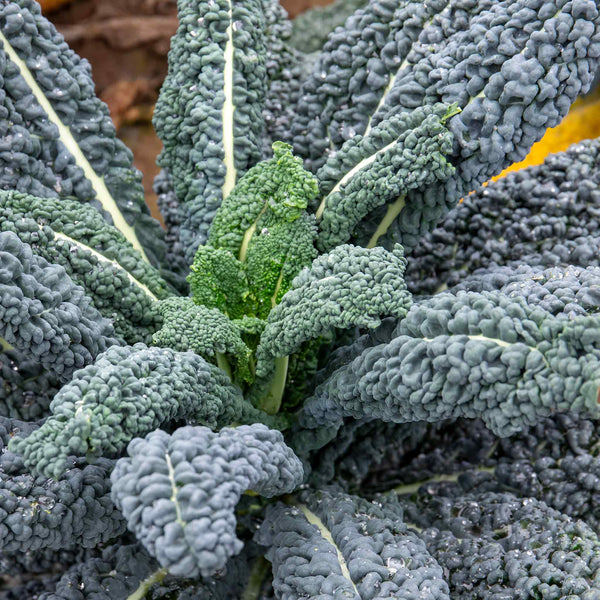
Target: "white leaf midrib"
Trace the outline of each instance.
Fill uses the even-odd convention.
[[[78,167],[82,169],[85,177],[91,184],[96,194],[96,198],[100,203],[105,211],[111,215],[114,225],[125,237],[132,246],[139,251],[145,261],[149,262],[133,228],[126,221],[107,187],[103,177],[97,174],[82,151],[68,126],[64,124],[54,109],[25,62],[21,59],[1,30],[0,32],[0,40],[8,57],[15,65],[36,100],[46,114],[48,120],[57,127],[60,140],[68,151],[73,157]]]
[[[168,471],[168,476],[171,487],[172,494],[170,499],[173,503],[176,515],[176,520],[180,525],[183,529],[188,524],[184,520],[182,516],[181,508],[178,499],[178,487],[175,480],[175,475],[174,470],[171,459],[170,453],[168,451],[164,453]]]
[[[223,54],[224,62],[223,76],[224,80],[223,85],[224,100],[222,110],[223,152],[223,161],[226,169],[224,182],[222,188],[222,198],[226,199],[234,187],[237,177],[234,158],[235,145],[234,136],[234,118],[235,106],[233,99],[234,57],[233,30],[233,11],[232,0],[227,0],[229,22],[226,31],[227,40]]]
[[[303,514],[310,524],[315,525],[318,529],[321,536],[335,549],[342,574],[351,584],[358,598],[360,598],[360,595],[350,575],[346,560],[341,551],[335,542],[331,533],[320,518],[305,505],[303,504],[294,504]]]
[[[389,495],[393,494],[400,495],[410,495],[415,493],[424,485],[431,483],[437,483],[446,482],[450,483],[458,481],[460,476],[467,472],[462,470],[454,473],[442,473],[425,479],[410,483],[398,485],[383,493],[385,495]],[[479,465],[467,470],[471,470],[480,473],[484,473],[495,474],[496,468],[495,466],[489,467],[483,465]]]
[[[140,289],[154,301],[158,301],[157,296],[144,284],[138,280],[126,269],[116,261],[108,258],[89,246],[86,245],[81,242],[70,237],[63,233],[54,231],[54,235],[55,239],[64,241],[69,244],[88,252],[94,256],[99,262],[108,263],[114,267],[124,272],[131,283]]]
[[[340,190],[342,186],[346,185],[348,181],[352,179],[356,174],[370,166],[376,159],[380,155],[386,152],[392,148],[399,142],[397,138],[390,143],[371,154],[363,159],[347,172],[343,176],[335,185],[332,189],[322,201],[315,214],[317,220],[321,219],[322,216],[329,198]]]
[[[457,333],[455,334],[448,334],[459,336],[463,335],[469,339],[477,341],[490,342],[502,347],[511,347],[517,344],[521,344],[527,348],[531,352],[536,352],[540,354],[545,364],[549,366],[548,360],[540,349],[534,346],[531,346],[522,341],[508,342],[499,338],[493,338],[480,334],[463,334]],[[436,338],[423,337],[422,339],[427,342],[435,341]]]

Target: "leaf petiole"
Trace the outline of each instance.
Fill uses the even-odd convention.
[[[274,359],[275,367],[275,372],[268,391],[261,404],[260,408],[268,414],[275,414],[279,411],[285,388],[289,362],[289,356],[279,357]]]

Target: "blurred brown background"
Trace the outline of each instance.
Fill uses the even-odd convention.
[[[108,104],[119,135],[134,152],[136,166],[143,172],[148,202],[154,215],[159,217],[152,188],[152,182],[157,171],[155,160],[160,150],[160,142],[154,134],[150,120],[160,85],[166,73],[169,41],[177,26],[176,0],[40,0],[44,12],[55,24],[72,48],[90,61],[99,96]],[[539,164],[548,153],[564,150],[568,145],[581,139],[600,136],[600,96],[597,90],[593,95],[575,104],[571,112],[559,127],[548,131],[543,140],[534,146],[526,160],[510,169],[520,168],[529,164]],[[331,0],[280,0],[292,18],[312,6],[328,4]]]
[[[160,143],[154,134],[150,121],[160,85],[166,73],[169,42],[177,27],[176,0],[41,0],[43,12],[51,20],[76,52],[91,62],[98,95],[108,104],[119,135],[134,152],[136,165],[143,173],[147,197],[156,217],[158,216],[153,199],[152,182],[157,170],[155,159],[160,149]],[[310,6],[327,4],[329,0],[283,0],[283,4],[291,16],[295,16]]]

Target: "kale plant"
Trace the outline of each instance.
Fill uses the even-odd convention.
[[[167,231],[150,218],[130,152],[117,138],[106,107],[95,97],[89,64],[74,54],[32,0],[0,0],[0,553],[2,599],[77,600],[300,600],[599,599],[600,586],[600,140],[583,142],[537,166],[480,187],[526,152],[591,86],[600,65],[600,10],[593,0],[381,0],[337,2],[346,20],[321,10],[294,27],[275,0],[178,0],[179,22],[153,123],[163,143],[156,185]]]

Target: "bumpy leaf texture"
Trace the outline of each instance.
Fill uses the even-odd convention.
[[[462,194],[522,155],[547,127],[558,122],[576,96],[589,87],[600,56],[600,14],[593,0],[372,0],[330,35],[311,75],[305,70],[315,59],[289,48],[290,25],[275,0],[178,2],[181,18],[155,120],[164,144],[158,188],[169,228],[169,268],[163,279],[144,259],[163,261],[162,235],[143,207],[139,177],[92,88],[88,64],[72,53],[30,0],[0,1],[0,135],[0,214],[0,377],[0,406],[8,415],[48,419],[35,425],[0,418],[0,571],[21,577],[21,597],[48,590],[72,563],[46,600],[271,599],[264,553],[272,563],[274,594],[279,598],[431,599],[600,597],[600,541],[582,520],[597,528],[600,481],[597,428],[600,355],[597,142],[590,142],[475,195],[458,208],[451,234],[423,247],[447,269],[438,273],[418,252],[411,281],[419,293],[459,284],[452,292],[413,301],[405,283],[402,244],[411,250]],[[354,343],[335,351],[315,378],[320,384],[286,440],[274,429],[290,422],[259,411],[223,371],[187,348],[223,365],[222,354],[237,361],[236,374],[255,370],[248,354],[257,347],[257,385],[249,393],[254,401],[290,367],[294,384],[319,364],[316,341],[353,329]],[[200,244],[192,274],[193,299],[168,297],[180,281]],[[282,142],[273,144],[273,161],[253,167],[278,138],[294,144],[300,159]],[[397,485],[396,494],[374,498],[385,482]],[[123,531],[125,521],[143,545]],[[36,586],[25,579],[42,573]]]
[[[376,328],[384,317],[405,315],[411,302],[411,295],[406,289],[403,277],[405,262],[402,247],[397,245],[392,253],[382,248],[368,249],[345,245],[316,258],[310,267],[302,271],[292,282],[291,288],[269,314],[257,351],[256,381],[251,393],[254,400],[267,412],[277,411],[281,398],[272,384],[285,379],[289,365],[289,356],[301,350],[305,343],[330,336],[337,330],[351,329],[355,327]]]
[[[75,563],[85,560],[97,552],[93,549],[85,549],[79,548],[75,550],[41,550],[22,553],[18,552],[13,554],[0,552],[0,565],[3,575],[15,578],[12,582],[25,581],[32,575],[39,577],[47,576],[53,579],[55,575],[59,575]]]
[[[311,53],[320,51],[324,45],[329,34],[339,26],[343,26],[347,18],[357,10],[365,6],[367,2],[363,0],[337,0],[325,6],[315,6],[304,11],[292,20],[292,33],[290,39],[290,44],[302,52]]]
[[[69,455],[94,457],[118,455],[134,437],[143,435],[172,420],[183,418],[215,428],[238,422],[266,421],[276,423],[244,400],[239,389],[233,385],[225,373],[192,352],[180,352],[137,344],[132,347],[116,347],[99,356],[95,363],[77,372],[73,380],[63,387],[55,397],[51,406],[52,416],[38,429],[26,438],[15,438],[11,443],[11,449],[22,455],[26,465],[40,473],[57,478],[63,473]]]
[[[345,141],[365,132],[369,117],[378,103],[378,95],[383,94],[387,81],[386,73],[398,68],[421,32],[424,24],[448,3],[443,1],[423,3],[415,1],[411,2],[381,1],[366,3],[365,7],[349,17],[344,24],[330,35],[321,52],[310,76],[302,87],[303,96],[298,106],[298,114],[293,124],[294,146],[298,153],[305,157],[312,170],[317,170],[326,160],[329,153],[340,148]],[[362,128],[356,128],[356,124],[362,122]],[[313,118],[318,114],[318,122]]]
[[[573,414],[564,414],[551,418],[540,418],[532,428],[508,438],[497,438],[479,421],[452,421],[429,424],[422,422],[399,424],[370,420],[347,419],[329,444],[311,455],[310,462],[312,468],[311,481],[318,484],[329,483],[334,477],[346,487],[368,493],[385,490],[396,484],[402,484],[405,491],[416,483],[441,474],[454,474],[480,467],[485,470],[477,473],[477,477],[499,475],[502,469],[510,475],[503,482],[509,490],[522,490],[523,495],[536,497],[567,514],[585,519],[596,528],[596,513],[592,507],[596,492],[595,423]],[[600,308],[599,268],[557,267],[546,270],[522,266],[515,269],[503,267],[467,279],[461,287],[499,291],[512,297],[526,298],[529,304],[539,306],[552,315],[567,320],[577,315],[595,315]],[[389,341],[390,332],[383,330],[362,337],[352,344],[336,351],[322,377],[326,379],[335,369],[346,365],[368,348]]]
[[[394,316],[401,317],[405,315],[411,303],[411,297],[404,284],[403,275],[406,263],[401,246],[397,246],[392,253],[382,248],[367,249],[345,245],[315,259],[311,267],[301,272],[293,282],[291,289],[269,315],[258,350],[257,376],[262,377],[267,374],[273,358],[282,357],[293,353],[299,349],[302,343],[329,333],[336,328],[341,329],[356,327],[375,328],[380,324],[383,317]]]
[[[268,578],[262,583],[256,582],[257,576],[262,577],[270,570],[270,565],[261,555],[261,550],[255,543],[247,542],[241,553],[229,559],[225,568],[216,576],[198,579],[177,577],[168,574],[160,583],[152,585],[146,595],[146,600],[230,600],[234,598],[244,598],[246,594],[258,600],[273,600],[273,595],[263,596],[261,591],[264,587],[268,594]]]
[[[114,600],[118,599],[135,598],[135,593],[145,591],[150,587],[149,583],[157,567],[156,563],[144,550],[139,544],[114,544],[103,549],[100,555],[89,558],[71,567],[59,580],[52,591],[45,592],[39,596],[39,600]],[[143,594],[137,596],[143,599]]]
[[[179,236],[187,260],[190,264],[198,245],[206,242],[209,226],[222,200],[228,196],[239,176],[261,158],[263,126],[261,114],[266,92],[264,24],[264,12],[262,2],[255,0],[247,2],[221,0],[196,2],[178,1],[179,28],[173,38],[169,58],[169,70],[160,94],[153,120],[155,128],[165,147],[158,160],[160,166],[169,171],[183,218],[179,227]]]
[[[319,225],[318,246],[323,252],[349,240],[364,219],[381,207],[389,205],[386,214],[365,245],[374,247],[398,214],[402,214],[404,220],[413,224],[413,235],[419,235],[419,217],[423,207],[418,203],[413,204],[408,196],[411,190],[440,188],[456,171],[446,157],[451,153],[453,137],[444,123],[457,109],[440,103],[391,117],[377,126],[366,136],[357,136],[350,140],[319,169],[317,176],[323,197],[316,212]]]
[[[549,156],[542,164],[511,173],[468,196],[448,214],[439,226],[423,238],[413,251],[406,275],[409,288],[419,293],[429,293],[455,285],[478,269],[510,264],[551,267],[555,265],[600,266],[600,162],[599,158],[600,140],[595,139],[575,144],[565,152]]]
[[[397,424],[375,420],[357,420],[349,418],[336,430],[327,444],[306,456],[301,456],[309,466],[305,466],[305,471],[310,472],[307,479],[315,488],[330,484],[335,480],[335,484],[353,493],[359,493],[367,497],[374,493],[388,490],[397,482],[395,469],[399,470],[406,463],[411,464],[413,451],[416,455],[429,437],[433,437],[436,426],[423,422]],[[388,482],[384,483],[379,478],[385,479],[388,465],[390,470]],[[420,481],[427,478],[427,474],[416,476],[416,480]],[[410,484],[415,480],[409,479]]]
[[[598,417],[598,396],[600,385],[600,321],[594,317],[580,317],[570,320],[554,317],[539,307],[528,305],[520,298],[512,298],[496,292],[443,293],[413,305],[404,319],[399,322],[392,341],[367,349],[349,364],[337,370],[304,405],[302,420],[310,427],[340,423],[343,417],[374,418],[395,422],[436,421],[461,416],[471,418],[479,417],[498,435],[507,436],[535,423],[539,417],[558,411],[572,411]]]
[[[237,373],[242,379],[250,377],[248,365],[251,353],[242,338],[242,333],[237,325],[218,310],[196,305],[191,298],[173,298],[160,302],[158,309],[163,318],[162,328],[153,335],[153,345],[165,347],[180,351],[190,350],[208,360],[215,360],[219,354],[227,355],[235,361]]]
[[[451,597],[460,600],[488,597],[530,598],[535,597],[563,598],[571,596],[587,600],[596,599],[600,590],[600,541],[595,533],[581,521],[575,521],[551,508],[542,502],[529,498],[519,498],[510,493],[484,492],[465,493],[458,485],[445,486],[441,484],[422,491],[416,498],[399,502],[405,509],[405,519],[412,522],[420,529],[419,536],[425,543],[427,549],[447,574]]]
[[[265,129],[263,140],[263,158],[271,157],[272,151],[272,143],[286,138],[295,117],[295,109],[301,90],[301,81],[309,71],[310,57],[293,47],[291,42],[293,22],[288,20],[287,13],[278,0],[268,0],[264,2],[265,44],[265,62],[267,81],[267,89],[262,113]]]
[[[318,169],[356,135],[370,136],[375,128],[393,116],[442,101],[457,104],[462,111],[447,120],[447,127],[453,135],[453,148],[447,158],[456,168],[456,174],[443,185],[409,192],[404,203],[413,210],[399,212],[387,228],[382,243],[401,242],[408,251],[417,244],[422,234],[431,228],[460,197],[522,157],[547,129],[559,123],[576,97],[590,88],[600,55],[600,14],[593,0],[501,1],[440,0],[428,2],[373,0],[362,11],[358,11],[340,28],[331,34],[309,80],[304,83],[290,140],[311,170]],[[353,239],[366,245],[385,217],[387,208],[382,207],[355,231]]]
[[[132,165],[132,154],[116,136],[107,106],[95,96],[90,66],[70,49],[51,23],[42,17],[39,5],[33,0],[17,0],[0,4],[0,111],[3,137],[12,141],[0,153],[0,188],[16,190],[45,198],[74,198],[83,203],[92,203],[148,261],[159,266],[164,258],[164,237],[158,222],[151,218],[145,204],[140,174]]]
[[[277,597],[292,600],[304,598],[370,600],[389,598],[421,598],[425,600],[449,600],[448,587],[442,569],[416,534],[408,529],[403,521],[402,509],[392,503],[373,503],[358,497],[335,492],[309,490],[299,494],[297,502],[290,506],[279,504],[268,507],[265,520],[256,537],[257,541],[268,548],[267,557],[273,563],[274,587]]]
[[[209,309],[215,308],[231,318],[240,318],[245,314],[252,311],[252,303],[249,293],[249,286],[246,273],[243,264],[228,250],[201,245],[195,255],[188,278],[194,302]]]
[[[292,222],[279,218],[272,211],[260,219],[260,227],[253,235],[249,245],[246,257],[246,270],[251,294],[256,304],[256,313],[259,318],[265,319],[291,288],[294,278],[318,256],[314,245],[316,230],[314,216],[304,213]]]
[[[118,599],[173,600],[229,600],[242,598],[247,589],[253,590],[253,567],[259,560],[261,571],[268,563],[258,556],[261,549],[250,542],[239,555],[229,560],[226,568],[215,577],[196,579],[169,575],[160,567],[155,559],[149,555],[141,544],[124,539],[104,548],[99,552],[80,561],[60,577],[44,578],[35,589],[31,583],[24,587],[10,590],[9,595],[2,596],[2,600],[20,600],[27,598],[42,600],[114,600]],[[36,592],[39,596],[17,595]]]
[[[76,286],[61,266],[49,263],[43,258],[33,253],[31,247],[23,242],[12,232],[0,233],[0,337],[3,351],[13,360],[22,356],[27,362],[37,364],[63,382],[68,381],[75,370],[92,362],[98,355],[109,347],[118,343],[112,324],[95,309],[81,287]],[[11,355],[13,348],[17,353]]]
[[[318,184],[314,176],[305,170],[300,159],[292,154],[291,147],[287,144],[277,142],[272,145],[274,155],[270,160],[261,162],[249,171],[225,200],[211,225],[209,243],[213,247],[226,250],[243,262],[253,235],[262,228],[262,219],[273,213],[278,219],[293,222],[302,216],[303,212],[318,194]]]
[[[187,286],[184,280],[190,269],[184,255],[184,249],[179,239],[179,230],[183,217],[183,213],[174,190],[173,181],[167,170],[163,169],[157,175],[153,183],[153,190],[157,197],[157,204],[166,228],[165,237],[166,252],[165,261],[173,277],[168,280],[174,284],[181,293],[187,293]]]
[[[234,510],[242,494],[249,489],[268,498],[291,492],[303,481],[302,465],[291,449],[285,445],[282,434],[261,424],[233,428],[224,428],[218,434],[205,427],[181,427],[173,435],[159,430],[131,442],[128,449],[129,457],[119,460],[112,475],[112,497],[127,519],[128,525],[152,556],[172,574],[186,576],[210,576],[224,567],[228,559],[241,551],[243,544],[235,535],[236,521]]]
[[[301,160],[293,155],[290,146],[277,141],[273,145],[274,156],[269,160],[261,162],[246,173],[220,207],[211,226],[208,245],[200,247],[196,254],[189,279],[195,301],[206,306],[215,306],[235,318],[247,314],[264,319],[289,289],[295,276],[318,255],[313,243],[317,234],[314,217],[304,211],[318,193],[317,179],[304,169]],[[218,303],[210,299],[211,295],[223,297]]]
[[[0,356],[0,379],[2,383],[0,387],[0,415],[12,418],[27,420],[35,420],[47,415],[50,402],[60,387],[60,376],[47,371],[34,359],[28,358],[15,350],[5,350]]]
[[[76,550],[80,548],[91,548],[125,532],[125,522],[110,498],[110,474],[115,462],[101,457],[95,465],[73,464],[57,482],[44,476],[35,476],[25,467],[22,458],[7,449],[10,437],[27,435],[36,429],[37,425],[0,417],[0,552],[5,556],[36,552],[40,550]]]
[[[367,439],[380,435],[378,454],[372,453],[365,469],[354,473],[346,467],[351,465],[352,456],[346,448],[337,459],[336,471],[344,476],[349,485],[369,495],[393,488],[399,494],[411,494],[421,487],[445,480],[457,482],[466,490],[509,491],[524,497],[536,498],[551,507],[575,519],[582,519],[597,532],[600,518],[598,499],[600,491],[597,421],[570,414],[560,414],[542,419],[534,426],[508,438],[498,438],[479,420],[460,420],[426,426],[420,439],[402,438],[402,430],[407,429],[406,425],[395,425],[395,431],[384,432],[384,427],[374,428],[361,440],[354,436],[360,448],[365,448]]]
[[[512,297],[523,297],[528,304],[539,305],[542,309],[556,316],[594,315],[600,313],[600,267],[582,267],[570,265],[545,268],[541,266],[517,265],[512,266],[503,266],[477,270],[474,275],[468,277],[452,289],[456,291],[463,289],[476,292],[497,290]]]
[[[156,300],[167,297],[172,291],[156,270],[141,258],[140,253],[131,246],[120,232],[104,221],[96,209],[72,200],[36,197],[11,191],[0,191],[0,230],[13,232],[25,243],[29,244],[36,255],[64,268],[73,281],[82,287],[96,309],[113,322],[117,334],[130,343],[141,341],[148,342],[152,333],[161,321],[155,306]]]

